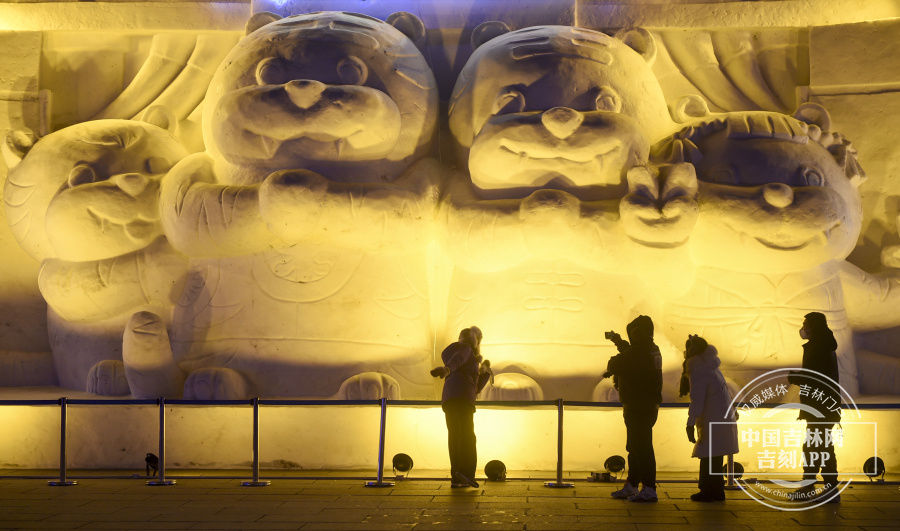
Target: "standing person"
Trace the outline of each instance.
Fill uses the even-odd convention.
[[[806,484],[799,492],[806,493],[813,492],[817,474],[821,471],[825,490],[820,496],[830,496],[828,501],[832,503],[840,502],[840,495],[833,491],[837,486],[837,466],[832,437],[833,426],[840,421],[841,393],[838,385],[839,377],[836,355],[837,343],[824,315],[818,312],[811,312],[805,315],[803,324],[799,331],[801,338],[808,340],[803,346],[802,368],[820,374],[824,378],[818,378],[813,374],[797,371],[791,372],[788,377],[789,383],[800,386],[800,402],[809,408],[800,408],[799,419],[807,422],[805,442],[803,446],[803,479]],[[812,411],[819,412],[823,417],[817,417]],[[828,404],[832,409],[822,408]]]
[[[620,352],[609,360],[605,377],[612,375],[623,406],[623,415],[627,433],[626,448],[628,455],[628,476],[623,488],[612,493],[613,498],[626,499],[635,502],[657,502],[657,497],[655,489],[656,463],[652,440],[652,429],[657,419],[659,405],[661,401],[662,377],[661,369],[662,363],[660,351],[653,340],[653,323],[649,316],[641,315],[628,324],[626,329],[629,341],[624,341],[616,332],[607,332],[606,337],[615,343]],[[638,491],[639,483],[644,486]]]
[[[448,443],[451,466],[451,488],[470,486],[477,488],[479,485],[475,478],[477,455],[473,419],[476,395],[481,391],[491,376],[489,360],[482,360],[480,353],[481,330],[474,326],[462,330],[459,335],[459,340],[446,347],[441,355],[444,366],[436,368],[431,371],[432,376],[445,378],[442,394],[442,408],[444,412],[448,431]]]
[[[699,336],[689,335],[685,347],[685,358],[679,392],[680,396],[691,395],[686,430],[689,441],[695,444],[692,457],[700,459],[698,484],[700,491],[691,496],[691,500],[702,502],[725,501],[723,466],[723,456],[739,452],[734,410],[730,407],[731,399],[724,377],[719,369],[720,362],[716,348]],[[697,437],[695,438],[695,424],[697,428]]]

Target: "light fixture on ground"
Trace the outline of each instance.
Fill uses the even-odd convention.
[[[402,453],[398,453],[393,456],[392,464],[396,479],[403,479],[410,472],[413,467],[413,460],[408,454]]]
[[[879,483],[884,483],[884,476],[886,471],[884,462],[881,458],[874,456],[866,460],[863,466],[863,471],[868,478],[872,481],[876,477],[880,476],[882,477],[876,481]]]
[[[507,469],[505,464],[499,460],[492,460],[485,464],[484,471],[488,481],[505,481],[506,479]]]
[[[605,460],[604,465],[605,472],[592,472],[587,480],[597,482],[608,482],[613,481],[614,475],[616,479],[619,473],[625,469],[626,463],[625,458],[619,455],[612,455]]]

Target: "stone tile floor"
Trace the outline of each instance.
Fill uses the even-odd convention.
[[[51,487],[39,479],[0,479],[0,529],[291,529],[314,530],[488,530],[676,529],[798,529],[810,530],[900,528],[900,489],[897,484],[872,484],[856,480],[842,496],[842,502],[800,512],[786,512],[767,508],[739,491],[728,491],[726,502],[709,504],[692,503],[687,497],[697,489],[690,483],[668,482],[663,474],[658,490],[659,504],[636,504],[609,498],[610,492],[621,484],[577,481],[571,489],[549,489],[537,480],[513,480],[502,483],[483,483],[480,489],[450,489],[448,481],[407,479],[390,488],[366,488],[360,480],[329,479],[275,480],[267,487],[241,487],[239,479],[179,479],[175,486],[151,487],[136,479],[81,479],[76,487]]]

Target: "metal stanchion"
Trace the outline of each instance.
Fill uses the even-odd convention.
[[[66,460],[66,439],[67,429],[66,425],[67,417],[67,398],[62,396],[59,400],[60,408],[60,450],[59,467],[60,471],[58,480],[48,481],[48,485],[53,486],[70,486],[77,485],[77,481],[71,480],[67,480],[66,475],[67,469]]]
[[[382,397],[381,402],[380,436],[379,445],[377,481],[370,481],[365,483],[365,487],[390,487],[394,486],[394,482],[387,482],[383,481],[384,455],[385,432],[386,420],[386,398]]]
[[[733,454],[727,454],[727,466],[726,470],[727,476],[727,483],[724,489],[731,490],[737,490],[742,488],[735,484],[734,473],[734,458]]]
[[[558,412],[558,432],[557,455],[557,474],[556,481],[547,482],[543,483],[545,487],[556,488],[567,488],[574,487],[574,483],[568,482],[564,482],[562,479],[563,455],[563,399],[559,398],[557,402]]]
[[[159,456],[158,479],[147,481],[146,484],[150,486],[163,486],[174,485],[177,481],[165,478],[165,399],[161,396],[158,400],[159,408]]]
[[[252,472],[253,476],[251,481],[242,481],[241,486],[256,487],[267,486],[271,484],[271,481],[259,479],[259,397],[254,397],[251,402],[253,409],[253,457]]]

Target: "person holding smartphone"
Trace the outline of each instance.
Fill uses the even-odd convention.
[[[615,332],[607,332],[606,337],[615,343],[619,353],[610,359],[604,377],[612,376],[622,404],[627,437],[626,446],[628,465],[628,476],[623,488],[612,493],[612,497],[637,502],[657,502],[657,495],[655,489],[656,463],[652,440],[652,429],[657,419],[662,387],[661,354],[653,339],[654,326],[650,317],[642,314],[628,324],[626,329],[629,341],[625,341]],[[639,484],[644,486],[638,491]]]
[[[443,350],[441,357],[444,365],[431,370],[432,376],[443,378],[442,405],[448,431],[448,444],[451,467],[451,488],[456,488],[470,486],[476,488],[480,485],[475,479],[477,456],[473,417],[476,397],[491,378],[490,361],[481,359],[480,348],[482,333],[478,327],[472,326],[461,331],[457,342],[452,343]]]

